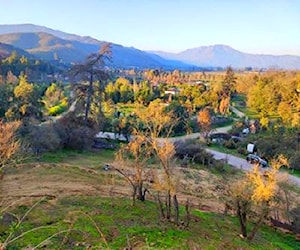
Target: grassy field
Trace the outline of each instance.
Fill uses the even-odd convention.
[[[190,202],[194,202],[190,226],[185,229],[168,222],[159,221],[156,204],[151,199],[144,202],[138,202],[134,207],[130,198],[131,189],[129,185],[110,171],[103,171],[102,166],[114,161],[114,151],[106,150],[91,152],[80,152],[65,150],[60,152],[44,154],[37,162],[30,162],[7,170],[1,183],[3,200],[1,204],[3,210],[4,203],[13,205],[3,212],[0,225],[0,242],[10,238],[9,249],[31,249],[36,246],[41,249],[202,249],[300,249],[300,245],[293,236],[282,233],[266,226],[257,235],[252,243],[239,237],[239,226],[236,217],[210,211],[201,211],[202,207],[210,207],[207,199],[211,199],[212,195],[195,194]],[[187,169],[179,170],[177,174],[183,173],[181,179],[193,177],[194,182],[188,181],[189,188],[194,187],[197,191],[200,187],[207,189],[212,189],[211,185],[216,185],[218,177],[194,165],[197,169]],[[178,193],[179,199],[189,194],[186,190]],[[16,218],[21,218],[31,209],[19,225]],[[183,206],[180,210],[182,219],[186,218]],[[35,207],[31,210],[32,205],[38,202]],[[195,202],[199,198],[199,203]]]
[[[269,249],[300,249],[299,245],[292,236],[286,235],[264,226],[253,242],[249,242],[238,235],[239,227],[235,217],[219,215],[214,213],[194,210],[190,227],[186,229],[181,229],[171,223],[159,223],[155,204],[151,202],[138,203],[134,208],[128,199],[95,197],[96,196],[72,196],[53,201],[44,201],[29,213],[26,219],[16,231],[16,235],[34,228],[43,227],[39,230],[29,233],[12,243],[9,249],[22,249],[27,246],[35,246],[40,245],[44,249],[126,249],[171,249]],[[24,214],[30,207],[22,205],[13,210],[14,214]],[[1,238],[7,237],[7,232],[1,232]]]
[[[255,111],[248,108],[246,104],[246,97],[242,95],[237,95],[233,97],[231,101],[231,105],[238,109],[238,110],[242,112],[250,119],[254,119],[259,118],[259,113]]]
[[[126,104],[120,103],[117,104],[117,109],[126,116],[129,115],[136,110],[136,104],[132,103],[133,104],[129,103]]]
[[[54,153],[46,153],[42,154],[39,160],[40,162],[51,163],[67,163],[71,165],[77,166],[90,167],[94,168],[95,167],[103,166],[103,164],[113,161],[115,156],[115,151],[113,150],[104,150],[98,151],[100,150],[91,151],[79,152],[81,151],[68,150],[64,150],[58,151]]]

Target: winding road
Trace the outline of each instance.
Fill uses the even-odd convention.
[[[253,169],[253,166],[244,159],[233,155],[206,148],[206,150],[212,154],[215,159],[220,160],[224,160],[230,165],[236,168],[241,169],[245,171],[249,171]],[[173,137],[167,138],[158,138],[157,140],[162,143],[163,143],[163,141],[167,140],[173,143],[180,141],[183,141],[192,139],[196,139],[200,138],[200,133],[193,133],[182,136]],[[284,172],[281,172],[280,174],[282,178],[285,178],[294,183],[300,187],[300,178],[292,175],[290,175]],[[102,132],[98,134],[98,137],[103,138],[111,138],[122,140],[126,140],[124,136],[120,135],[117,138],[114,133],[106,132]],[[233,127],[230,125],[226,126],[217,128],[212,132],[217,133],[226,133]],[[245,114],[238,110],[234,107],[230,107],[231,111],[235,113],[240,118],[245,116]]]
[[[241,169],[245,171],[249,171],[253,169],[253,165],[249,163],[244,159],[236,156],[220,152],[210,149],[205,149],[213,155],[215,159],[220,160],[224,160],[230,165],[236,168],[237,168]],[[283,172],[280,172],[281,179],[284,178],[288,178],[289,181],[294,183],[300,186],[300,178]]]

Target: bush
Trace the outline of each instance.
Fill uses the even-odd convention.
[[[188,157],[194,161],[196,163],[198,163],[206,165],[210,165],[214,160],[213,156],[209,153],[198,143],[194,143],[190,141],[186,141],[184,142],[180,141],[175,143],[176,157],[181,158],[179,159],[184,159]]]
[[[290,159],[290,167],[296,169],[300,170],[300,153],[298,150]]]
[[[54,124],[44,124],[40,126],[34,126],[30,129],[32,130],[29,134],[29,143],[32,149],[35,153],[51,151],[54,151],[62,148],[63,144],[61,139],[59,135],[56,131],[53,125]]]
[[[55,125],[56,130],[59,135],[61,140],[64,147],[72,149],[82,150],[87,149],[91,147],[93,143],[94,137],[99,131],[99,126],[97,126],[96,122],[92,120],[88,120],[87,124],[85,124],[83,117],[76,116],[71,113],[58,120]]]
[[[58,105],[54,106],[50,108],[49,107],[48,114],[51,116],[56,116],[60,114],[61,114],[67,110],[67,106],[63,104]]]
[[[93,144],[94,134],[89,128],[85,127],[81,127],[74,129],[69,135],[68,141],[66,142],[65,146],[68,148],[78,150],[83,150],[91,148],[92,144]]]

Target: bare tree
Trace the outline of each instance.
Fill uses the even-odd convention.
[[[145,109],[140,109],[136,111],[138,118],[143,122],[143,130],[135,130],[136,133],[141,133],[145,135],[152,150],[154,156],[158,160],[160,169],[156,173],[153,186],[158,192],[157,196],[157,201],[159,205],[160,215],[168,220],[172,220],[172,207],[174,207],[174,221],[178,226],[179,220],[179,206],[177,198],[177,193],[178,181],[173,172],[175,165],[174,159],[175,151],[174,145],[168,139],[172,131],[172,129],[178,121],[173,112],[166,112],[164,106],[158,99],[149,104],[149,106]],[[161,199],[161,192],[165,193],[166,200],[165,201],[165,211],[164,211]],[[162,136],[165,138],[158,138]]]
[[[133,205],[135,205],[136,198],[144,202],[146,193],[148,190],[144,185],[145,181],[149,180],[150,175],[151,177],[151,172],[149,168],[147,168],[147,163],[151,155],[151,149],[148,144],[146,138],[142,136],[137,136],[134,140],[122,146],[118,152],[116,158],[118,163],[113,168],[122,175],[125,179],[132,187],[132,195]],[[119,165],[124,167],[116,167]]]
[[[178,178],[174,175],[175,161],[174,163],[175,148],[173,144],[167,140],[162,142],[153,141],[152,147],[153,147],[155,154],[160,163],[161,169],[162,169],[161,174],[157,173],[156,178],[154,182],[154,187],[158,192],[162,191],[166,193],[166,201],[165,203],[166,209],[165,213],[161,213],[166,217],[167,220],[171,220],[172,216],[172,206],[174,209],[174,221],[177,226],[179,223],[179,204],[177,198]],[[173,207],[172,204],[172,199],[173,201]],[[162,203],[159,201],[160,205]]]
[[[84,120],[87,125],[88,118],[90,111],[91,106],[92,98],[95,92],[94,89],[94,83],[98,80],[98,91],[101,92],[103,91],[103,82],[108,79],[109,75],[105,69],[105,65],[106,61],[111,59],[111,47],[109,43],[105,43],[101,48],[98,53],[93,53],[89,55],[84,63],[74,65],[71,70],[71,74],[76,77],[76,76],[80,77],[80,80],[88,82],[88,85],[84,84],[77,84],[75,87],[80,91],[80,95],[85,98],[85,105]],[[101,103],[101,99],[97,100]],[[98,94],[99,98],[102,96]]]

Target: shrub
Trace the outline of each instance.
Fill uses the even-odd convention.
[[[97,126],[96,122],[92,120],[88,120],[87,124],[85,124],[83,117],[77,116],[71,113],[60,119],[59,119],[55,125],[56,130],[59,135],[61,140],[64,147],[73,149],[82,150],[90,148],[92,146],[95,134],[99,132],[99,126]]]
[[[61,114],[67,110],[67,106],[63,105],[65,104],[60,104],[55,106],[54,106],[50,108],[49,107],[48,114],[51,116],[56,116],[60,114]]]
[[[58,133],[56,131],[53,125],[54,124],[44,124],[40,126],[34,126],[31,128],[31,132],[29,134],[29,143],[33,151],[36,153],[48,151],[54,151],[62,148],[63,144]]]
[[[298,151],[299,152],[295,152],[295,153],[290,159],[290,165],[292,168],[300,170],[300,152]]]
[[[190,141],[186,141],[184,142],[180,141],[175,143],[176,157],[183,159],[187,157],[194,160],[195,163],[199,163],[201,164],[208,165],[214,161],[214,159],[212,155],[206,151],[205,150],[199,143],[194,143]]]
[[[94,134],[89,128],[85,127],[81,127],[74,129],[69,135],[69,137],[67,143],[64,145],[68,148],[69,148],[77,150],[83,150],[91,148],[94,138]]]

